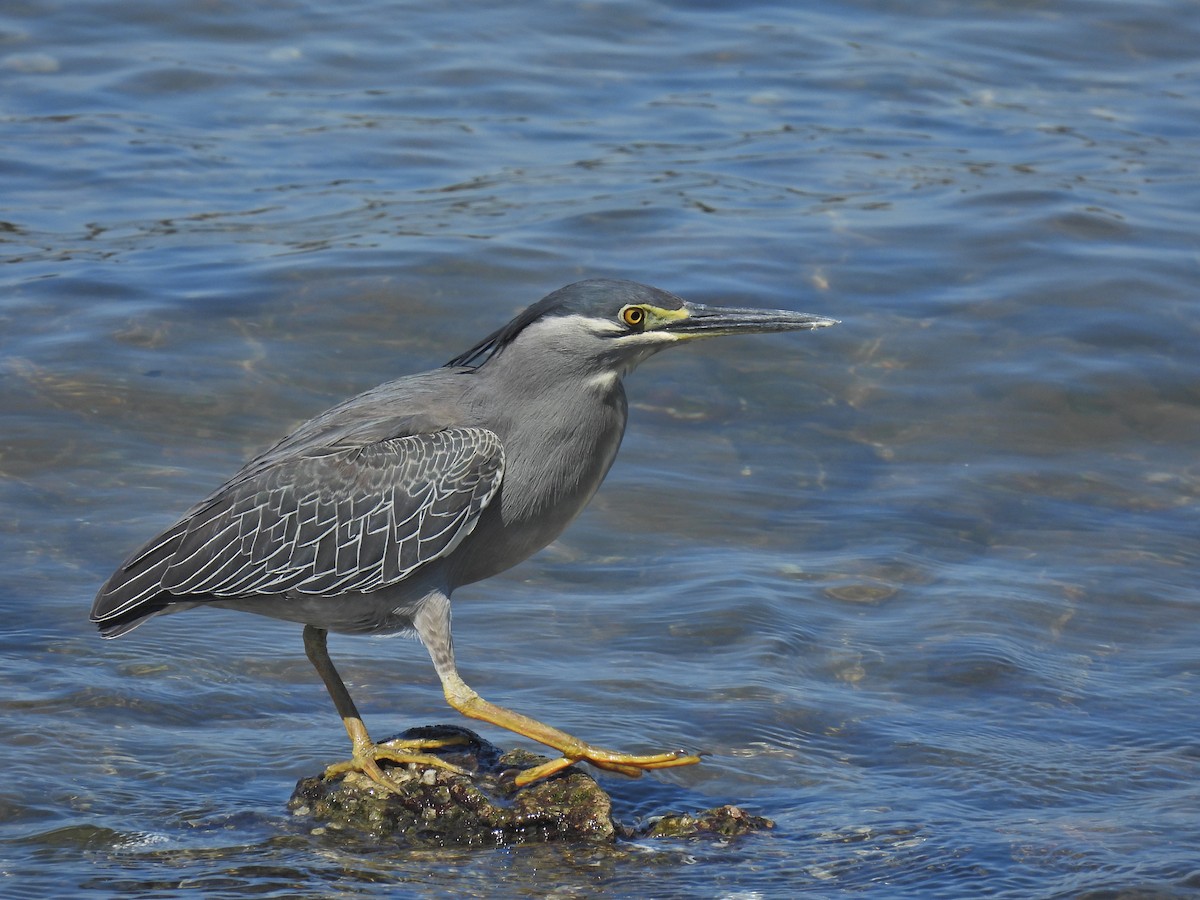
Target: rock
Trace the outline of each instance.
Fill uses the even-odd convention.
[[[431,753],[471,773],[470,777],[438,768],[381,763],[382,768],[397,785],[399,793],[389,792],[365,776],[354,772],[327,779],[322,775],[301,779],[288,806],[295,815],[310,815],[327,827],[358,831],[411,844],[461,845],[579,840],[610,841],[616,836],[609,797],[590,776],[573,767],[555,777],[518,789],[513,780],[516,773],[546,760],[519,749],[505,754],[467,729],[448,726],[408,730],[401,738],[455,738],[463,742]]]
[[[735,837],[753,831],[774,828],[773,820],[748,814],[733,804],[693,814],[667,814],[651,818],[641,832],[643,837],[689,837],[706,833],[716,834],[725,837]]]
[[[520,749],[505,753],[468,730],[453,725],[411,729],[399,737],[453,739],[455,744],[430,752],[470,774],[464,775],[439,768],[380,763],[400,792],[389,792],[362,774],[352,772],[327,779],[322,775],[303,778],[298,783],[288,806],[295,816],[315,819],[319,831],[342,830],[410,846],[513,844],[561,841],[615,842],[618,838],[651,837],[688,837],[708,833],[727,837],[774,826],[769,820],[746,814],[734,805],[695,814],[673,813],[652,817],[640,828],[625,827],[613,819],[611,798],[589,773],[576,766],[522,788],[515,787],[514,775],[547,759]]]

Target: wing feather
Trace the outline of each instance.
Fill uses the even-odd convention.
[[[172,601],[228,598],[288,592],[328,596],[354,591],[373,591],[401,581],[418,568],[451,552],[471,529],[500,486],[504,465],[503,447],[494,432],[478,428],[452,428],[441,431],[391,438],[368,445],[288,457],[234,478],[175,525],[145,545],[109,580],[96,599],[91,618],[112,633],[121,633],[142,609],[148,616]]]

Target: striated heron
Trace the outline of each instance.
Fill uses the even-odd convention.
[[[696,763],[699,758],[679,751],[637,756],[592,746],[564,732],[483,699],[459,677],[452,650],[450,596],[455,589],[507,570],[554,540],[590,501],[614,461],[626,424],[628,408],[621,379],[643,361],[668,346],[719,335],[813,329],[836,324],[832,319],[797,312],[704,307],[661,290],[628,281],[587,280],[556,290],[440,369],[400,378],[358,395],[313,418],[255,459],[171,526],[132,554],[100,589],[90,615],[106,638],[123,635],[152,617],[200,606],[228,608],[303,623],[305,652],[325,683],[352,742],[352,758],[326,771],[360,771],[388,788],[379,760],[449,766],[428,753],[430,741],[373,742],[327,652],[327,633],[416,635],[428,649],[449,704],[468,717],[496,724],[554,749],[561,757],[518,774],[517,783],[529,783],[580,761],[623,774]]]

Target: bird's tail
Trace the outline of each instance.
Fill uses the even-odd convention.
[[[186,530],[178,525],[157,537],[135,553],[108,579],[95,598],[90,615],[91,621],[97,625],[103,637],[113,639],[129,632],[150,618],[168,611],[178,599],[163,588],[163,580]]]

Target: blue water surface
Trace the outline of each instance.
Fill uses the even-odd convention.
[[[1192,2],[932,3],[410,2],[281,0],[263,4],[21,0],[0,9],[0,536],[0,762],[0,895],[8,897],[829,897],[1180,897],[1200,894],[1197,530],[1200,422],[1200,19]],[[290,624],[209,609],[156,621],[117,642],[102,642],[86,618],[93,593],[122,557],[299,421],[371,384],[444,363],[550,289],[592,275],[636,278],[698,301],[799,309],[843,320],[822,333],[727,339],[664,354],[630,377],[631,429],[605,488],[562,539],[527,563],[455,596],[456,647],[464,676],[482,694],[600,743],[639,751],[682,746],[709,751],[702,765],[632,782],[604,775],[620,819],[736,803],[777,827],[733,841],[624,841],[615,846],[377,847],[318,829],[285,809],[294,782],[345,755],[345,736]],[[376,733],[455,719],[418,644],[336,636],[330,647]]]

